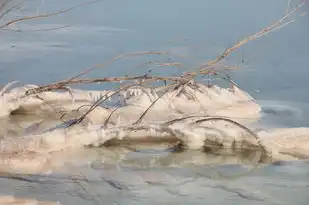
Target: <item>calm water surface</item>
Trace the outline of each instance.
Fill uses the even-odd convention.
[[[2,31],[0,41],[0,85],[16,79],[23,83],[39,84],[52,82],[69,77],[96,63],[100,63],[117,55],[125,53],[147,51],[170,51],[170,61],[185,63],[185,68],[157,68],[152,70],[157,74],[174,75],[193,69],[197,65],[216,57],[228,46],[268,25],[281,17],[286,10],[287,0],[265,0],[253,1],[237,0],[231,1],[223,0],[169,1],[107,0],[49,19],[21,23],[13,27],[24,31],[20,32]],[[67,173],[56,173],[52,176],[31,176],[31,182],[8,179],[0,179],[0,194],[13,194],[47,200],[58,200],[64,205],[79,204],[95,204],[91,196],[95,193],[101,196],[93,196],[103,204],[186,204],[190,202],[194,204],[302,204],[307,205],[309,198],[309,164],[305,162],[287,163],[279,166],[270,165],[248,172],[248,168],[230,165],[214,166],[190,166],[186,168],[170,168],[174,158],[173,155],[164,161],[156,168],[149,168],[153,156],[145,159],[136,158],[136,164],[146,163],[145,167],[120,164],[118,168],[114,164],[102,163],[102,155],[99,150],[84,153],[85,163],[70,163],[67,170],[77,170],[86,176],[88,181],[82,181],[84,190],[75,183]],[[309,126],[309,97],[308,93],[309,81],[309,15],[299,18],[295,23],[248,44],[224,61],[228,65],[239,65],[241,69],[231,74],[234,80],[244,89],[256,98],[263,108],[264,116],[262,124],[270,126],[288,127]],[[165,57],[151,56],[119,61],[105,68],[98,70],[87,76],[118,76],[126,74],[144,74],[151,66],[135,66],[139,63],[150,61],[168,61]],[[74,5],[79,1],[71,0],[63,1],[59,0],[43,1],[33,0],[24,5],[23,13],[52,11]],[[30,31],[34,29],[45,29],[66,26],[70,27],[49,31]],[[103,85],[92,85],[87,88],[106,89],[110,87]],[[95,165],[89,167],[87,155]],[[302,12],[309,10],[308,5]]]

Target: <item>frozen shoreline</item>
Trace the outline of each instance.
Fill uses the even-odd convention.
[[[62,161],[59,153],[71,150],[82,149],[89,146],[95,147],[110,144],[114,146],[123,142],[127,143],[136,144],[148,142],[149,144],[160,142],[174,146],[181,144],[185,149],[194,150],[210,153],[224,152],[232,155],[247,150],[259,152],[260,162],[265,163],[283,160],[308,159],[309,143],[309,128],[294,128],[267,130],[255,132],[250,129],[251,124],[259,120],[261,109],[252,97],[234,85],[230,88],[221,88],[217,86],[208,86],[201,84],[191,83],[181,88],[170,91],[158,99],[159,93],[154,89],[136,86],[120,93],[116,98],[120,106],[112,108],[98,107],[92,112],[88,114],[82,123],[68,127],[64,124],[60,127],[56,127],[34,132],[30,129],[29,133],[18,137],[14,136],[5,136],[0,140],[1,148],[1,164],[7,164],[1,171],[18,172],[22,169],[24,173],[47,172],[65,162],[65,156]],[[23,87],[19,87],[9,90],[9,86],[1,91],[0,111],[2,118],[7,118],[17,113],[25,115],[41,115],[59,117],[64,113],[74,118],[83,115],[89,108],[85,106],[79,109],[82,105],[91,105],[101,97],[111,98],[112,91],[97,91],[75,90],[71,92],[47,92],[26,96],[24,91],[37,86],[30,85]],[[139,123],[135,123],[143,113],[154,101],[156,101]]]

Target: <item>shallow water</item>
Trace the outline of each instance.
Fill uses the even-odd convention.
[[[21,23],[15,28],[24,29],[24,32],[1,32],[0,85],[12,80],[19,80],[23,83],[39,84],[52,82],[69,77],[90,66],[123,53],[146,51],[168,51],[172,53],[171,61],[184,62],[186,68],[152,68],[153,72],[165,75],[179,74],[184,71],[192,70],[194,65],[202,63],[217,56],[230,44],[264,27],[283,15],[288,1],[276,0],[245,1],[237,0],[232,2],[224,1],[165,1],[120,1],[104,1],[78,9],[60,16],[42,20]],[[112,150],[92,149],[73,155],[65,167],[51,176],[22,176],[33,181],[31,182],[5,178],[1,178],[0,195],[14,195],[53,201],[59,201],[63,204],[96,204],[91,197],[94,193],[100,195],[96,200],[103,204],[152,204],[160,202],[164,204],[186,204],[191,201],[197,204],[270,204],[307,204],[309,184],[308,162],[296,162],[279,165],[270,165],[256,169],[246,174],[248,167],[232,165],[201,165],[207,161],[211,161],[212,157],[194,153],[183,155],[161,151],[136,153],[126,150]],[[309,95],[307,95],[308,81],[309,28],[308,15],[301,18],[296,22],[247,45],[224,61],[227,65],[239,64],[243,69],[231,73],[232,77],[239,85],[256,98],[263,108],[263,117],[258,127],[290,127],[309,126]],[[135,67],[142,62],[153,61],[167,61],[165,57],[156,56],[124,60],[94,72],[88,76],[118,76],[126,74],[144,74],[151,66]],[[35,11],[44,12],[75,5],[77,1],[39,1],[35,0],[25,4],[25,13]],[[28,31],[34,29],[59,27],[66,25],[71,27],[50,31]],[[72,173],[86,176],[89,181],[80,180],[70,181]],[[109,87],[101,84],[85,87],[87,88],[104,89]],[[9,125],[24,119],[14,119]],[[76,181],[81,183],[84,189],[76,185]],[[23,122],[22,127],[27,127],[28,123]],[[115,165],[118,160],[122,162]]]
[[[96,204],[95,200],[100,204],[154,204],[158,203],[171,204],[184,204],[190,202],[196,204],[227,204],[307,204],[309,187],[308,176],[308,163],[298,162],[279,165],[269,165],[260,169],[248,170],[247,168],[233,165],[211,166],[196,166],[193,168],[147,168],[117,167],[114,165],[106,165],[90,169],[86,167],[78,167],[78,172],[71,170],[70,175],[66,174],[56,174],[45,176],[25,176],[21,179],[1,179],[1,193],[6,194],[11,194],[12,190],[17,196],[30,197],[53,201],[58,200],[65,204]]]

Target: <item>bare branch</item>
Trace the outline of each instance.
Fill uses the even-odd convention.
[[[247,43],[263,36],[284,26],[289,25],[287,24],[283,24],[286,19],[291,16],[291,15],[297,11],[306,4],[306,1],[305,0],[300,4],[298,5],[292,10],[286,14],[281,18],[277,21],[273,23],[267,27],[250,36],[239,41],[233,46],[228,48],[218,57],[215,60],[211,61],[204,65],[200,66],[200,72],[203,72],[210,67],[212,67],[222,60],[235,50],[239,48]]]
[[[76,8],[91,4],[96,2],[103,1],[101,0],[93,0],[85,2],[76,5],[67,9],[63,9],[58,11],[44,14],[29,16],[25,16],[20,18],[14,19],[5,23],[1,25],[0,24],[0,29],[2,29],[14,24],[18,23],[22,21],[33,20],[47,18],[53,16],[59,15],[70,11],[76,9]]]

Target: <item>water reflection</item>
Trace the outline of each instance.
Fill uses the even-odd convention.
[[[308,199],[307,195],[309,187],[309,181],[305,179],[309,173],[302,168],[309,167],[308,163],[298,162],[284,165],[283,168],[277,168],[270,165],[254,169],[250,171],[245,167],[241,167],[233,165],[215,166],[199,166],[192,168],[154,168],[132,169],[119,165],[120,169],[115,166],[104,167],[106,169],[92,169],[79,167],[77,173],[73,171],[70,175],[56,174],[45,176],[33,176],[23,177],[28,180],[14,180],[0,179],[2,184],[7,184],[10,186],[2,186],[2,193],[8,193],[13,186],[17,196],[25,195],[35,197],[41,197],[52,200],[58,199],[65,204],[76,204],[90,203],[96,201],[124,204],[142,204],[147,201],[150,204],[157,202],[165,203],[169,201],[180,203],[184,200],[189,200],[201,204],[206,200],[211,204],[223,204],[232,202],[243,204],[249,203],[258,204],[289,204],[296,203],[305,205]],[[160,196],[157,201],[151,201]],[[215,195],[220,195],[220,197],[212,197]]]

